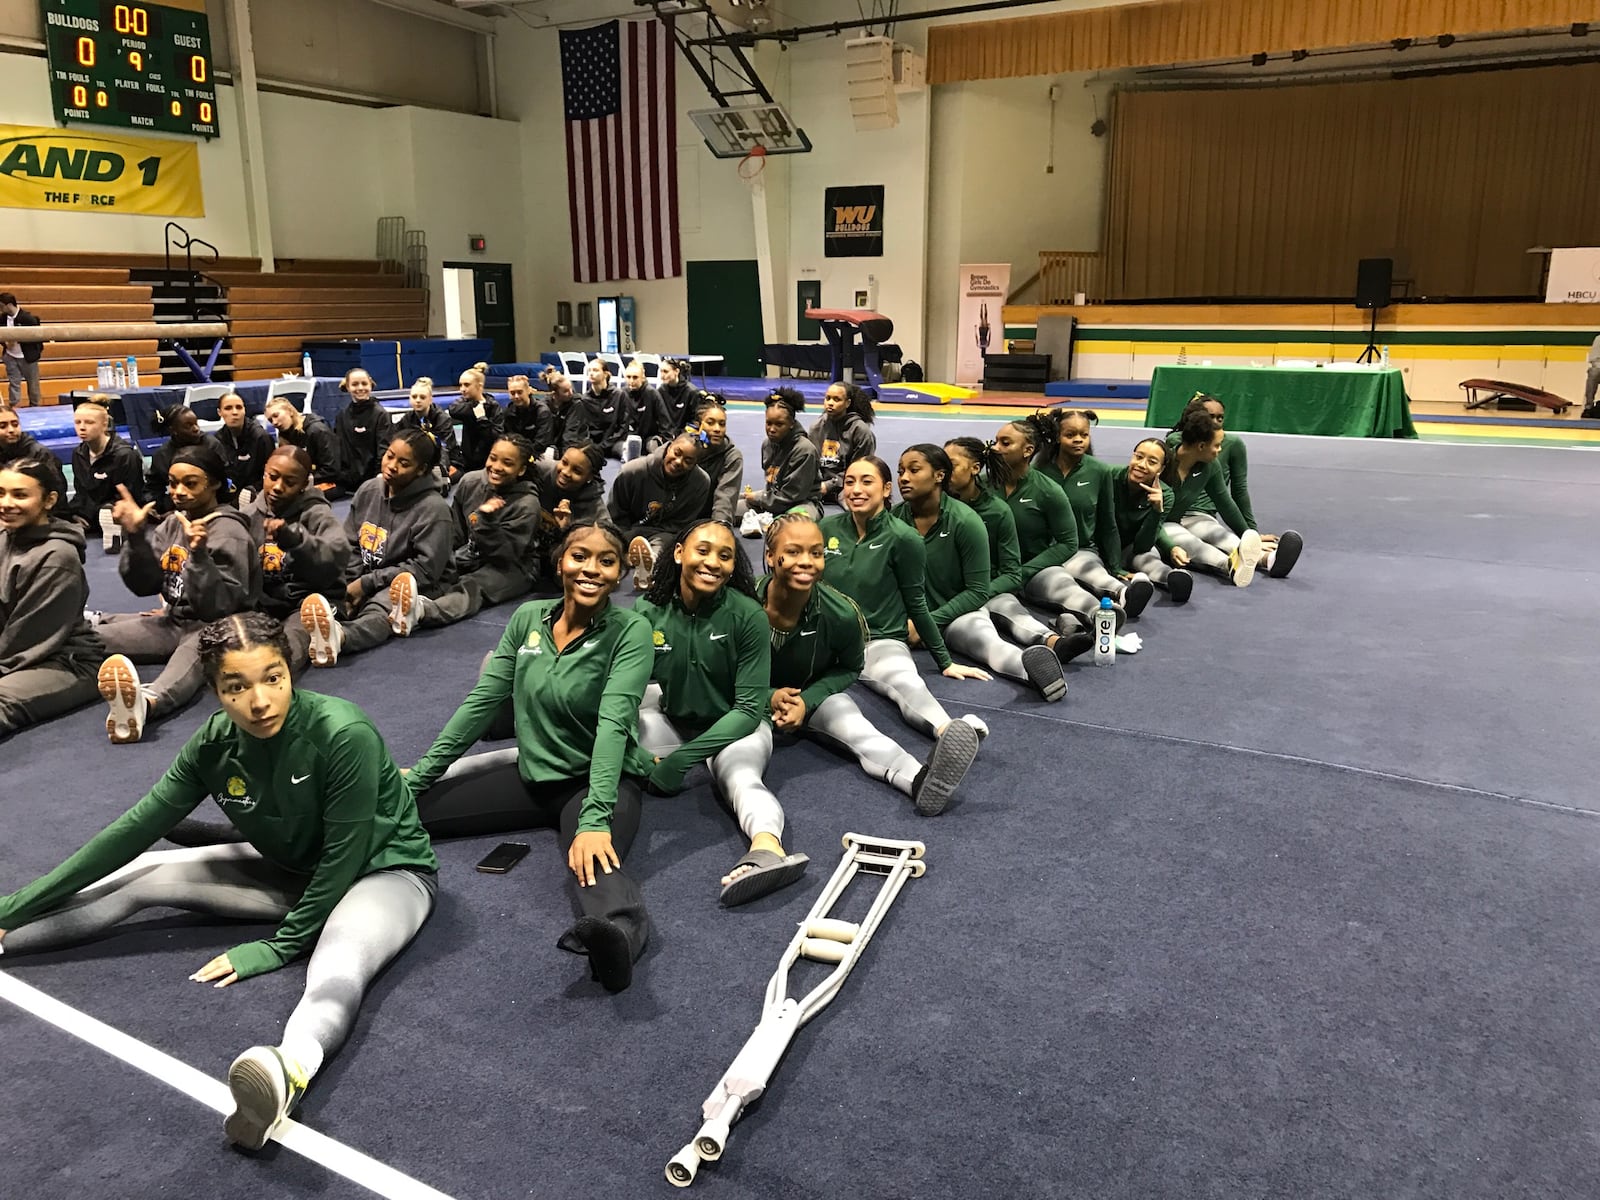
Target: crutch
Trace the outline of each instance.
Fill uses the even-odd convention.
[[[760,1022],[702,1106],[703,1125],[692,1141],[670,1160],[665,1169],[667,1179],[679,1188],[691,1185],[702,1162],[721,1158],[731,1126],[762,1094],[797,1031],[833,1000],[906,881],[925,873],[922,842],[879,839],[847,832],[841,839],[846,853],[790,942],[768,984]],[[827,914],[859,871],[884,877],[867,915],[858,923],[832,918]],[[799,1001],[786,995],[790,968],[800,958],[836,964],[826,978]]]

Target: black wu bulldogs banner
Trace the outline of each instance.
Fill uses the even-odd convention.
[[[827,188],[825,192],[825,257],[881,257],[883,253],[883,214],[884,188],[881,184],[867,186]]]

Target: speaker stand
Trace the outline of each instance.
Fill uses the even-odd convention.
[[[1382,359],[1376,343],[1376,327],[1378,320],[1378,308],[1374,307],[1371,311],[1369,330],[1369,338],[1366,348],[1356,361],[1361,364],[1376,364]]]

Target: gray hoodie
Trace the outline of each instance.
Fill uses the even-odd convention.
[[[83,617],[88,591],[83,565],[85,538],[79,525],[55,518],[45,525],[27,527],[16,532],[0,531],[0,677],[48,663],[64,667],[81,677],[92,677],[106,654],[105,647]]]
[[[836,500],[842,488],[842,478],[849,465],[859,459],[876,454],[876,437],[872,426],[853,412],[847,410],[839,421],[825,415],[812,425],[808,437],[819,451],[819,475],[816,497]]]
[[[125,584],[137,596],[163,596],[173,619],[187,621],[211,621],[255,608],[261,595],[261,572],[257,550],[245,515],[230,507],[220,506],[208,522],[206,542],[191,552],[179,514],[172,513],[158,520],[147,521],[140,534],[125,539],[118,568]]]
[[[533,483],[525,477],[517,479],[498,492],[490,485],[485,471],[479,470],[464,475],[456,489],[452,503],[454,521],[457,567],[463,571],[494,570],[509,573],[525,581],[525,586],[531,587],[534,576],[534,542],[540,523],[541,510],[538,493]],[[481,504],[496,495],[505,500],[505,506],[492,513],[480,513]]]
[[[651,527],[674,532],[698,518],[710,495],[710,479],[697,465],[678,479],[668,478],[664,466],[666,451],[664,447],[622,466],[613,480],[608,506],[610,522],[622,529]]]
[[[354,496],[344,525],[352,550],[349,576],[360,581],[366,597],[384,591],[401,572],[411,572],[423,596],[437,597],[456,583],[457,575],[453,554],[449,503],[438,494],[437,482],[431,474],[423,474],[391,498],[385,492],[385,480],[380,476],[363,483]]]
[[[777,514],[811,501],[816,494],[819,469],[818,448],[803,432],[797,428],[786,442],[774,444],[770,439],[763,442],[761,460],[766,479],[765,489],[751,497],[751,506]]]
[[[732,523],[743,478],[744,464],[742,453],[726,436],[721,446],[703,445],[697,466],[706,472],[711,482],[711,491],[699,515]]]
[[[290,616],[305,598],[316,592],[336,602],[343,599],[351,548],[349,538],[321,490],[308,486],[300,495],[271,511],[267,494],[258,494],[244,510],[259,551],[262,580],[262,610],[276,616]],[[273,516],[286,522],[272,538],[265,534],[265,521]]]

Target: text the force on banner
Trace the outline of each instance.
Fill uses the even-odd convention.
[[[82,129],[63,129],[0,125],[0,207],[70,212],[199,217],[205,214],[197,143],[98,133]]]
[[[884,185],[870,185],[851,187],[830,187],[825,190],[825,206],[824,247],[825,257],[881,257],[883,253],[884,225]]]
[[[1009,291],[1011,267],[1009,263],[996,264],[969,264],[960,266],[960,297],[958,311],[957,356],[955,384],[972,387],[982,382],[985,373],[984,354],[1001,352],[1004,344],[1003,309]]]

